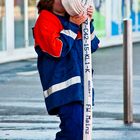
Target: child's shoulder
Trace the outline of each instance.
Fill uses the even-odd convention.
[[[61,26],[61,22],[57,16],[51,12],[50,12],[46,10],[42,10],[40,13],[39,18],[37,18],[41,21],[39,22],[43,22],[47,24],[51,24],[53,27],[53,25],[57,26]]]
[[[40,13],[39,18],[41,18],[45,19],[49,21],[59,21],[59,19],[56,15],[51,12],[46,10],[42,10]]]
[[[38,22],[42,24],[41,25],[43,24],[46,25],[46,26],[51,28],[52,29],[54,28],[52,27],[58,28],[62,28],[62,25],[60,19],[54,14],[46,10],[42,10],[40,13],[39,17],[38,18]]]

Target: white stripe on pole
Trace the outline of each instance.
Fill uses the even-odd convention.
[[[92,69],[91,52],[91,44],[90,27],[90,20],[89,18],[82,24],[82,28],[83,44],[83,63],[84,69],[83,67],[84,73],[83,71],[84,75],[84,113],[83,136],[83,140],[92,140]],[[86,2],[84,3],[87,4]],[[88,0],[87,1],[89,2]]]
[[[84,72],[84,125],[83,136],[83,140],[92,140],[92,71],[91,54],[91,46],[90,29],[90,19],[87,19],[82,25],[83,42],[83,62],[84,70],[83,68]]]

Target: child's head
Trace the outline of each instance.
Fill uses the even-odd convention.
[[[54,0],[39,0],[38,5],[37,3],[38,13],[39,13],[43,10],[45,10],[52,11],[53,9]]]
[[[61,14],[59,15],[65,14],[65,10],[61,2],[61,0],[40,0],[38,3],[37,7],[38,9],[38,13],[39,13],[43,10],[47,10],[56,14]]]
[[[66,12],[62,4],[61,0],[54,0],[53,11],[55,13],[60,15],[64,15]]]

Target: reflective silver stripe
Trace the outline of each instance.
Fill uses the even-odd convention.
[[[70,30],[62,30],[60,33],[64,34],[71,37],[71,38],[75,39],[77,36],[77,34]]]
[[[80,76],[77,76],[73,77],[69,79],[68,80],[54,85],[49,88],[48,90],[44,91],[44,95],[46,99],[47,97],[55,92],[57,92],[64,89],[69,87],[75,84],[81,83],[81,79]]]
[[[95,37],[95,35],[94,31],[91,35],[91,39],[92,41]]]

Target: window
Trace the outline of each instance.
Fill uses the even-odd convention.
[[[133,27],[133,31],[136,32],[140,31],[140,0],[132,0],[134,1],[131,0],[130,11],[131,16],[130,14],[130,16],[132,20]]]
[[[106,0],[94,0],[95,9],[94,16],[95,21],[94,24],[96,31],[96,32],[99,38],[100,37],[105,37],[106,33],[105,34],[106,30],[106,14],[105,16],[106,12],[105,5]]]
[[[20,48],[25,47],[24,31],[24,0],[14,0],[14,23],[15,27],[14,25],[15,33],[15,48]]]
[[[28,26],[29,34],[29,46],[32,46],[34,44],[32,32],[32,27],[34,26],[36,18],[37,13],[36,2],[35,0],[29,0],[28,3],[28,13],[29,27]]]

